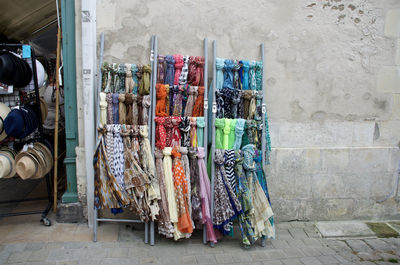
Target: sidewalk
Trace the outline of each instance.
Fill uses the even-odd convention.
[[[393,264],[400,261],[400,238],[377,238],[373,236],[362,238],[322,238],[314,223],[294,222],[277,224],[277,239],[267,241],[267,247],[255,245],[249,251],[240,247],[238,238],[224,238],[214,248],[201,244],[201,233],[195,233],[191,239],[177,242],[156,236],[156,246],[150,246],[143,243],[143,237],[144,229],[143,225],[128,226],[124,224],[102,224],[99,228],[98,243],[91,242],[92,232],[85,224],[54,224],[50,227],[41,226],[34,217],[13,217],[12,223],[9,219],[0,221],[0,264],[289,264],[302,264],[307,265],[324,264]]]

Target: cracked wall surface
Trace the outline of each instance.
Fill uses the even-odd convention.
[[[204,1],[181,0],[177,1],[145,0],[139,1],[97,0],[97,34],[105,33],[105,60],[120,63],[149,63],[150,37],[154,34],[159,37],[159,54],[180,54],[203,55],[202,41],[206,36],[209,40],[209,54],[211,58],[211,40],[218,40],[218,57],[236,59],[260,59],[259,44],[265,43],[265,80],[273,150],[268,178],[273,207],[278,220],[322,220],[374,218],[378,219],[399,217],[400,205],[393,197],[381,203],[376,202],[382,199],[394,188],[396,172],[400,157],[399,147],[400,111],[400,77],[399,73],[400,53],[400,2],[396,0],[269,0],[251,0],[246,2],[234,0]],[[209,77],[211,77],[211,59],[209,63]]]

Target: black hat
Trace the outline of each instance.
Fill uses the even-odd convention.
[[[6,51],[0,51],[0,82],[8,85],[12,85],[16,87],[23,87],[27,86],[30,82],[32,78],[32,71],[30,67],[27,62],[11,53]]]

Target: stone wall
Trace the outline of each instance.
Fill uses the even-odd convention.
[[[268,178],[273,207],[278,220],[325,220],[375,218],[399,218],[400,204],[393,197],[382,203],[375,202],[385,197],[392,190],[395,183],[397,166],[400,158],[399,146],[400,110],[400,2],[396,0],[272,0],[268,1],[260,0],[239,1],[235,0],[203,1],[180,0],[176,1],[146,0],[136,1],[98,0],[97,5],[97,33],[105,32],[105,61],[121,63],[149,63],[150,37],[155,33],[159,38],[159,53],[164,54],[178,53],[196,55],[202,55],[204,38],[218,42],[218,57],[236,59],[260,59],[259,44],[265,43],[265,67],[268,111],[273,148]]]

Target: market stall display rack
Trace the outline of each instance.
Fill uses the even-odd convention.
[[[154,155],[155,149],[155,129],[156,127],[154,118],[156,117],[155,113],[156,103],[156,92],[157,74],[157,70],[158,60],[157,62],[158,54],[158,39],[155,35],[151,37],[154,44],[152,47],[151,56],[153,76],[152,75],[151,91],[152,95],[151,114],[152,119],[151,124],[152,131],[151,136],[151,142],[152,152]],[[208,118],[208,97],[207,99],[208,91],[208,41],[206,37],[203,42],[204,47],[204,72],[203,76],[204,80],[204,103],[203,101],[204,114],[205,126],[203,130],[204,134],[204,146],[205,156],[204,161],[207,161],[208,147],[208,134],[207,130]],[[155,242],[154,221],[150,221],[150,245],[154,246]],[[203,228],[203,233],[202,240],[203,244],[207,244],[207,235],[206,226],[204,223]]]
[[[0,201],[0,204],[5,204],[25,202],[34,201],[45,200],[49,200],[44,210],[25,211],[15,212],[11,212],[0,214],[0,217],[5,217],[25,215],[41,214],[41,222],[46,226],[51,226],[51,222],[47,216],[52,206],[52,198],[50,176],[50,172],[45,175],[46,187],[47,193],[47,197],[43,197],[27,198],[15,200]],[[38,126],[38,137],[36,140],[43,143],[44,141],[43,133],[42,118],[40,106],[40,100],[38,83],[37,74],[36,63],[33,63],[36,61],[35,52],[31,46],[23,44],[0,44],[0,49],[3,50],[4,49],[9,50],[12,48],[23,49],[21,48],[30,49],[32,64],[32,68],[34,87],[34,99],[36,102],[39,123]],[[8,104],[16,104],[21,101],[13,95],[14,100],[8,100]],[[0,98],[7,97],[6,95],[2,95]]]
[[[209,94],[209,101],[212,102],[212,107],[210,112],[211,122],[208,126],[210,126],[211,138],[211,175],[211,217],[213,220],[214,214],[214,189],[215,167],[214,158],[215,160],[216,140],[216,134],[215,125],[217,110],[217,105],[216,98],[215,94],[217,85],[217,69],[216,65],[217,53],[217,42],[215,39],[213,42],[213,76],[212,83]],[[266,176],[265,167],[263,166],[267,164],[266,145],[266,105],[264,101],[266,95],[265,91],[264,82],[264,68],[263,66],[262,75],[262,100],[261,104],[262,116],[262,138],[261,142],[262,150],[262,161],[264,176]],[[261,42],[260,46],[261,62],[264,67],[264,44]],[[261,245],[265,247],[266,238],[263,236],[261,239]],[[211,247],[214,247],[214,243],[210,242]]]

